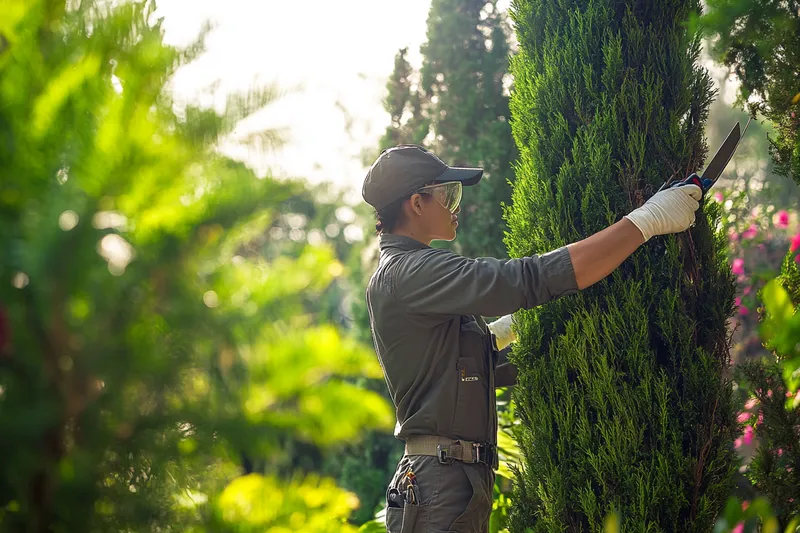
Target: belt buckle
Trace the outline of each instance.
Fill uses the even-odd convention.
[[[484,445],[479,443],[475,442],[473,444],[472,442],[474,461],[476,463],[485,462],[485,449]],[[481,449],[484,450],[483,458],[481,455]]]
[[[441,445],[437,445],[437,456],[439,463],[447,465],[451,465],[456,460],[451,457],[448,459],[449,450],[449,446],[445,446]]]

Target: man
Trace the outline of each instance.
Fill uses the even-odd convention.
[[[497,460],[497,422],[495,388],[514,384],[515,372],[498,372],[498,351],[514,340],[510,315],[585,288],[606,277],[650,237],[684,231],[693,223],[702,193],[698,186],[686,183],[661,191],[613,225],[585,239],[543,255],[506,260],[489,258],[469,259],[447,250],[430,248],[431,241],[455,239],[462,187],[478,185],[483,173],[481,168],[452,168],[420,146],[404,145],[384,151],[368,171],[362,190],[363,198],[376,209],[380,248],[380,262],[368,285],[366,295],[374,343],[397,414],[395,436],[405,442],[405,451],[387,491],[387,529],[390,533],[457,532],[487,532]],[[488,326],[482,316],[503,316]]]

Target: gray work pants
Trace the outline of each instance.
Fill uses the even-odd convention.
[[[495,474],[490,467],[484,464],[467,464],[456,460],[451,464],[441,464],[435,456],[403,456],[400,461],[389,487],[403,489],[403,478],[410,469],[416,475],[419,498],[419,505],[407,503],[402,508],[388,506],[386,516],[387,533],[487,533],[492,504]]]

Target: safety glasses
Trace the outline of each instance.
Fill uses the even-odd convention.
[[[462,194],[462,183],[458,181],[444,183],[425,186],[415,191],[422,194],[430,194],[439,203],[453,214],[457,210],[461,200]]]

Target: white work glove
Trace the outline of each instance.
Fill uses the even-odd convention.
[[[497,348],[498,350],[502,350],[511,343],[516,340],[516,336],[512,329],[512,315],[506,315],[487,325],[490,330],[495,336]]]
[[[634,210],[624,217],[633,223],[643,234],[645,242],[654,236],[682,232],[689,228],[695,221],[695,213],[699,206],[699,201],[702,197],[702,190],[695,184],[686,184],[665,189],[655,194],[642,206]]]

